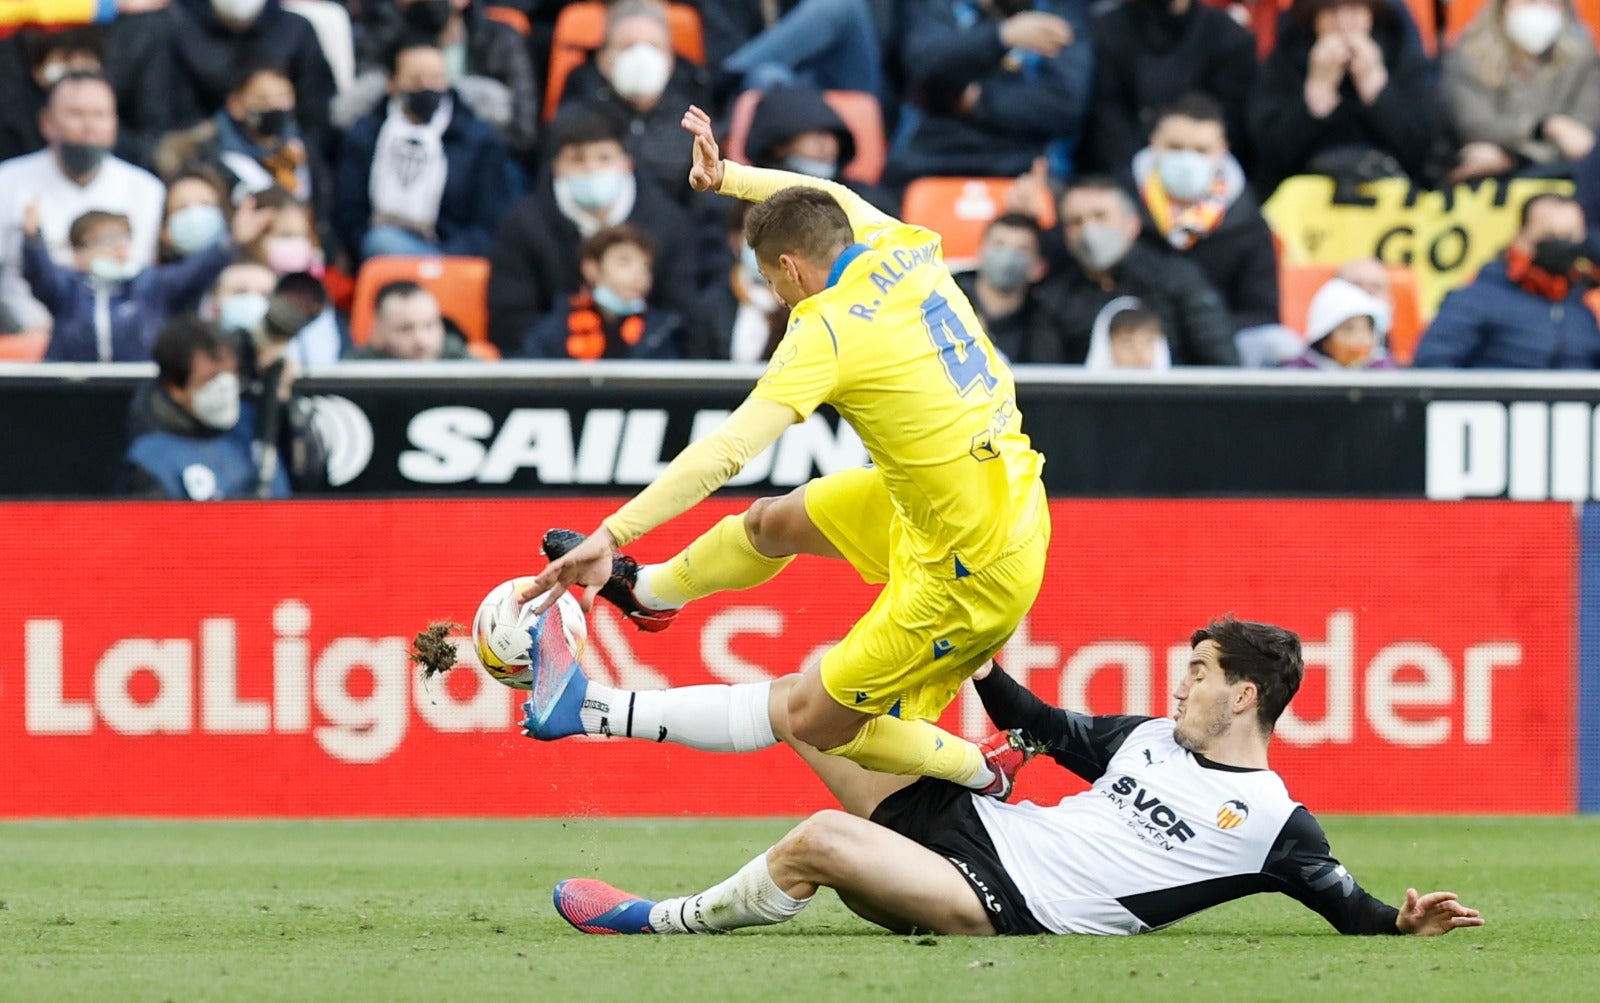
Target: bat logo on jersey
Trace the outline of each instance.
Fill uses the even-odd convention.
[[[1247,804],[1239,800],[1230,800],[1219,807],[1217,814],[1217,824],[1219,828],[1226,830],[1235,828],[1244,822],[1249,814],[1249,809]]]
[[[1176,811],[1143,786],[1134,778],[1123,774],[1102,791],[1114,804],[1125,812],[1132,810],[1133,816],[1125,818],[1128,825],[1143,840],[1154,843],[1169,851],[1195,836],[1195,831]]]

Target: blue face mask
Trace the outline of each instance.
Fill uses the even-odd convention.
[[[257,293],[240,293],[221,300],[218,305],[219,316],[218,321],[220,327],[227,331],[254,332],[266,314],[269,304],[267,296]]]
[[[647,305],[645,298],[625,299],[606,286],[600,285],[593,289],[593,297],[597,306],[608,313],[617,316],[631,316],[644,313]]]
[[[1157,170],[1163,187],[1172,198],[1185,202],[1198,201],[1209,193],[1218,171],[1217,165],[1210,157],[1193,150],[1163,151],[1159,156]]]
[[[613,204],[621,194],[625,183],[625,175],[622,171],[605,170],[556,178],[554,184],[558,193],[570,198],[573,203],[585,211],[596,212]]]
[[[194,204],[177,211],[168,218],[167,233],[172,247],[185,257],[211,247],[222,237],[226,224],[222,211],[217,206],[206,204]]]
[[[831,180],[835,178],[838,168],[835,162],[796,154],[792,154],[784,158],[783,163],[785,169],[791,172],[813,177]]]

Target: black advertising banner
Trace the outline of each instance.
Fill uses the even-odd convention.
[[[1026,431],[1047,458],[1046,484],[1057,497],[1281,497],[1600,499],[1600,378],[1586,376],[1410,373],[1342,376],[1189,370],[1117,382],[1065,367],[1019,371],[1018,394]],[[632,366],[371,364],[345,366],[297,381],[294,392],[314,409],[316,426],[329,447],[332,493],[340,495],[629,495],[651,481],[687,443],[709,432],[744,398],[759,370],[709,365]],[[99,496],[111,491],[120,461],[128,400],[148,367],[14,367],[0,376],[1,494],[8,497]],[[757,494],[788,490],[817,475],[866,463],[868,454],[853,430],[826,411],[795,427],[732,482],[731,492]]]

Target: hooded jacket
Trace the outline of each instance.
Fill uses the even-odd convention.
[[[1335,330],[1348,320],[1365,316],[1371,320],[1375,333],[1384,330],[1390,310],[1388,306],[1359,287],[1342,279],[1334,278],[1323,285],[1313,297],[1308,313],[1305,350],[1298,356],[1284,363],[1285,368],[1337,370],[1358,369],[1389,370],[1397,367],[1379,343],[1364,363],[1348,367],[1340,364],[1317,347]]]
[[[821,91],[806,84],[772,89],[764,93],[756,108],[746,146],[746,155],[755,166],[790,169],[778,159],[777,149],[801,133],[817,131],[834,134],[839,144],[838,168],[841,173],[853,160],[856,154],[855,139],[845,122],[827,103]],[[878,208],[893,215],[898,209],[897,199],[882,186],[835,178]]]

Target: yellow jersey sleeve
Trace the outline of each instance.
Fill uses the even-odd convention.
[[[80,24],[114,19],[116,13],[115,4],[109,0],[0,0],[0,27],[36,25]]]
[[[765,372],[749,396],[787,405],[803,421],[828,399],[838,385],[840,374],[837,338],[826,320],[803,304],[791,319],[789,330],[776,347]]]
[[[855,239],[864,241],[868,234],[885,226],[898,225],[899,221],[878,209],[845,186],[832,181],[780,170],[757,168],[723,161],[724,177],[719,193],[752,202],[762,202],[786,187],[807,187],[825,191],[832,195],[845,211],[850,221]]]

